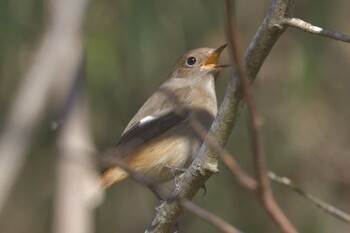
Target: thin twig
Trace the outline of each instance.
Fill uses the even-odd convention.
[[[350,35],[345,34],[343,33],[330,30],[315,26],[309,23],[297,18],[287,18],[284,20],[284,24],[285,24],[292,27],[300,29],[309,33],[318,35],[322,36],[341,41],[345,42],[350,43]]]
[[[266,162],[265,155],[262,149],[262,141],[261,137],[260,128],[261,124],[258,118],[257,112],[250,86],[250,81],[251,79],[245,69],[245,65],[243,59],[243,53],[240,41],[239,32],[235,15],[235,1],[231,0],[227,0],[226,4],[228,19],[229,36],[232,48],[232,53],[236,68],[240,81],[240,85],[243,91],[246,100],[249,113],[250,122],[251,130],[251,137],[253,150],[254,164],[256,174],[256,178],[258,181],[258,187],[262,195],[269,195],[271,191],[267,174]]]
[[[242,186],[248,190],[251,191],[255,192],[255,189],[256,191],[258,186],[255,179],[249,175],[243,170],[241,168],[237,163],[233,156],[227,153],[221,153],[220,157],[223,163],[229,170],[234,176],[237,182]]]
[[[185,207],[188,210],[194,213],[198,216],[215,226],[216,226],[222,231],[228,233],[241,233],[241,231],[240,231],[231,225],[224,221],[216,215],[204,209],[190,201],[186,199],[180,199],[180,201],[181,205]]]
[[[220,157],[224,164],[230,171],[234,176],[239,184],[245,188],[251,191],[255,191],[257,188],[257,182],[248,174],[241,168],[232,155],[229,154],[222,146],[218,144],[213,136],[209,134],[197,119],[191,116],[189,120],[190,125],[196,132],[199,136],[207,145],[210,149],[212,151]]]
[[[114,165],[120,167],[126,172],[137,182],[147,186],[152,186],[158,191],[161,196],[169,196],[168,201],[169,199],[171,203],[175,201],[182,205],[185,208],[201,218],[206,221],[210,223],[222,231],[228,233],[238,233],[242,232],[221,218],[217,215],[210,212],[192,202],[192,201],[185,198],[180,198],[176,195],[172,195],[173,193],[169,188],[160,185],[156,183],[150,178],[145,176],[140,173],[135,171],[129,167],[120,159],[116,155],[117,151],[114,151],[113,154],[115,156],[104,156],[105,158],[104,162],[112,166]],[[147,233],[153,230],[153,226],[154,225],[150,224],[149,229],[146,230]],[[161,205],[166,205],[167,202],[165,202]]]
[[[289,233],[297,233],[296,229],[285,215],[273,197],[267,171],[266,160],[264,152],[262,148],[262,142],[260,126],[261,124],[258,118],[258,116],[250,85],[251,78],[246,70],[243,58],[243,53],[240,41],[239,31],[235,14],[235,0],[227,0],[226,3],[229,31],[229,36],[232,48],[232,52],[238,74],[240,79],[240,83],[246,100],[249,114],[251,130],[251,136],[253,152],[253,159],[255,175],[258,185],[256,193],[263,206],[273,220],[282,232]]]
[[[306,192],[298,186],[293,181],[286,177],[281,177],[270,171],[269,174],[269,178],[277,183],[289,188],[297,193],[327,213],[331,215],[348,224],[350,224],[350,215],[331,205],[308,193]]]

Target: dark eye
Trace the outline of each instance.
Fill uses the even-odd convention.
[[[196,62],[196,58],[194,57],[189,57],[186,62],[187,64],[187,65],[191,66],[195,64]]]

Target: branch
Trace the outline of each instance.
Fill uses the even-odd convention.
[[[127,166],[122,160],[117,157],[119,156],[110,156],[106,155],[103,162],[109,165],[113,165],[117,166],[121,168],[126,172],[137,182],[147,186],[151,186],[155,188],[160,195],[164,197],[170,195],[169,202],[175,202],[180,204],[181,206],[190,211],[204,220],[210,223],[222,231],[228,233],[242,233],[240,231],[230,224],[218,216],[202,208],[191,201],[187,199],[183,198],[179,198],[178,196],[173,196],[170,189],[166,187],[160,185],[156,183],[151,179],[136,171]],[[155,218],[146,231],[152,231],[153,227],[153,222],[157,222],[157,218]],[[116,155],[116,153],[123,153],[114,150],[113,153]],[[158,210],[157,209],[158,213],[165,210]]]
[[[275,43],[285,30],[283,23],[283,19],[290,14],[290,9],[294,0],[274,0],[270,8],[268,13],[245,53],[245,66],[248,73],[252,79],[251,82],[255,78],[263,63]],[[238,74],[235,72],[229,82],[224,99],[220,107],[217,115],[212,125],[209,133],[216,139],[220,146],[224,146],[236,123],[238,117],[242,109],[244,104],[242,91],[238,84]],[[191,166],[187,169],[179,183],[180,187],[179,191],[175,193],[178,197],[192,199],[196,193],[210,176],[217,171],[218,158],[216,154],[212,152],[210,148],[204,143],[201,147],[196,157]],[[183,210],[182,206],[178,203],[174,202],[170,204],[164,203],[159,207],[159,211],[152,222],[154,228],[148,232],[171,232],[174,227],[178,217]]]
[[[306,192],[299,187],[292,181],[289,178],[277,176],[276,174],[270,171],[269,174],[270,179],[276,182],[289,188],[297,193],[327,213],[331,215],[348,224],[350,224],[350,215],[331,205]]]
[[[322,27],[315,26],[309,23],[297,18],[287,18],[284,20],[284,24],[293,27],[300,29],[309,33],[318,35],[322,36],[341,41],[345,42],[350,43],[350,35],[348,35],[338,32],[321,28]]]
[[[180,204],[187,209],[208,222],[217,227],[223,232],[230,233],[240,233],[242,232],[235,228],[231,225],[224,221],[216,215],[204,209],[190,201],[186,199],[180,199]]]
[[[217,143],[215,138],[214,138],[209,134],[208,136],[206,130],[196,118],[191,117],[189,120],[190,125],[213,153],[219,156],[224,163],[224,164],[230,171],[234,176],[239,184],[250,191],[255,191],[257,188],[257,182],[248,174],[241,168],[232,155],[229,154],[222,146]]]
[[[253,178],[243,170],[241,168],[237,163],[235,159],[230,154],[226,153],[222,153],[220,156],[221,159],[223,163],[227,168],[234,176],[236,180],[239,184],[245,188],[250,191],[255,191],[257,188],[257,183],[254,178]]]
[[[88,119],[88,107],[87,102],[83,93],[83,82],[85,79],[85,58],[80,54],[73,54],[73,56],[80,59],[74,62],[75,69],[67,76],[60,76],[58,84],[55,89],[55,93],[62,124],[60,128],[58,140],[58,149],[59,155],[57,165],[57,191],[55,196],[54,217],[53,225],[55,233],[63,233],[67,232],[86,233],[93,232],[94,227],[93,210],[101,198],[102,191],[99,186],[99,177],[93,163],[94,148],[91,137]],[[66,96],[61,94],[66,92]]]
[[[75,51],[80,48],[76,43],[77,32],[81,27],[88,0],[62,1],[51,1],[49,28],[47,28],[42,41],[35,57],[34,62],[30,67],[27,73],[23,78],[23,82],[6,118],[3,131],[0,137],[0,213],[8,197],[14,183],[25,161],[25,156],[32,139],[33,132],[37,125],[48,99],[55,76],[58,72],[69,72],[73,58],[69,51]]]
[[[231,0],[227,0],[226,4],[228,23],[230,43],[231,43],[233,57],[240,82],[247,105],[249,114],[251,130],[251,140],[253,151],[254,165],[256,176],[258,183],[258,192],[263,196],[270,196],[271,190],[267,174],[266,160],[265,155],[262,149],[261,126],[258,116],[255,104],[250,86],[250,81],[251,79],[245,70],[243,58],[243,54],[240,41],[238,25],[235,16],[235,2]]]
[[[251,91],[249,74],[246,72],[243,60],[243,54],[240,41],[239,31],[235,14],[235,0],[227,0],[226,2],[229,30],[229,36],[232,47],[232,52],[239,78],[247,104],[249,114],[251,131],[251,141],[253,149],[253,157],[254,169],[257,182],[257,189],[255,190],[256,194],[262,205],[281,231],[287,233],[296,233],[297,231],[283,212],[274,199],[267,172],[266,157],[262,147],[261,127],[253,96]]]

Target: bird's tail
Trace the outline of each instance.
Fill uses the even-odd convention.
[[[128,177],[128,173],[118,167],[110,167],[104,171],[102,175],[101,182],[103,189],[105,189],[105,190],[109,188],[113,185],[121,182]]]

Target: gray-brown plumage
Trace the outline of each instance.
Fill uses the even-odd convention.
[[[173,173],[167,166],[180,168],[187,167],[193,160],[196,153],[201,145],[202,141],[189,124],[188,120],[190,116],[195,118],[208,130],[217,112],[217,103],[216,99],[214,77],[225,65],[217,65],[217,60],[220,54],[226,46],[225,44],[217,49],[207,48],[201,48],[192,50],[183,55],[177,62],[169,76],[169,79],[159,87],[157,91],[150,97],[131,120],[124,131],[122,136],[116,147],[114,156],[118,156],[127,165],[132,169],[145,175],[157,182],[165,181],[171,179]],[[127,173],[118,167],[112,166],[106,168],[102,176],[102,186],[107,189],[114,184],[118,183],[128,177]]]

